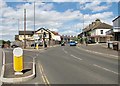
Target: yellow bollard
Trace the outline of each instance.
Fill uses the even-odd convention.
[[[13,60],[14,64],[14,67],[15,75],[22,75],[23,73],[22,74],[23,66],[23,52],[22,48],[18,47],[19,48],[15,48],[13,51],[13,58],[14,62]]]
[[[38,42],[36,45],[36,49],[38,50]]]

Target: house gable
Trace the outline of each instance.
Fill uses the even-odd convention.
[[[48,33],[48,31],[46,29],[42,28],[38,29],[36,32],[37,34],[41,34],[45,32]]]

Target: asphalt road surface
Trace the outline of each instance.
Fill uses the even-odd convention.
[[[25,54],[26,61],[31,61],[29,60],[33,57],[36,57],[36,74],[37,72],[36,78],[30,81],[22,83],[25,84],[36,84],[34,85],[40,84],[44,84],[45,82],[49,84],[118,84],[118,60],[110,58],[106,57],[108,56],[99,55],[91,53],[86,52],[81,50],[74,46],[70,46],[66,45],[68,46],[62,46],[46,49],[48,50],[38,51],[24,51],[24,56]],[[5,50],[6,54],[6,62],[12,62],[12,50]],[[11,55],[11,59],[10,57]]]

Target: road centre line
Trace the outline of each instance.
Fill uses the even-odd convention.
[[[64,50],[66,49],[63,48],[63,50],[67,55],[68,52]]]
[[[113,73],[118,75],[119,73],[116,72],[108,69],[95,64],[92,65],[94,66],[102,69]]]
[[[69,52],[65,51],[63,51],[67,54]]]
[[[83,60],[82,59],[75,56],[71,54],[70,56],[71,56],[79,60]]]

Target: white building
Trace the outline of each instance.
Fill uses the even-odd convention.
[[[88,26],[83,30],[86,37],[97,43],[101,43],[106,42],[109,40],[112,40],[112,35],[106,35],[106,32],[110,30],[112,27],[111,25],[101,22],[100,19],[96,19],[95,22],[91,22],[93,23]]]

